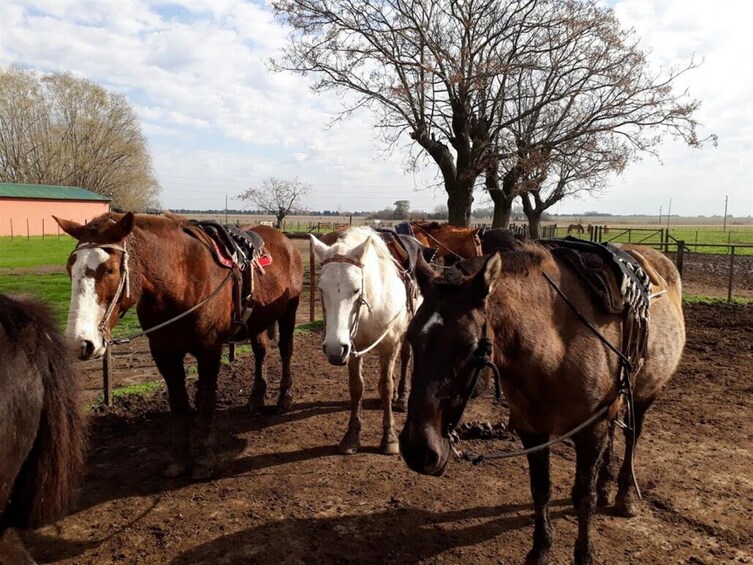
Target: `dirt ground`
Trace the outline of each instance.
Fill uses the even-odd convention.
[[[22,535],[37,561],[68,563],[346,563],[350,562],[521,563],[530,546],[533,518],[524,458],[477,466],[453,460],[443,478],[422,477],[408,470],[399,457],[377,454],[381,424],[374,360],[366,362],[366,403],[362,452],[348,457],[336,455],[334,446],[346,428],[348,395],[346,369],[328,365],[319,349],[320,333],[312,332],[296,336],[293,365],[296,396],[294,408],[285,415],[251,415],[244,409],[251,378],[252,357],[248,353],[221,370],[216,436],[221,463],[215,480],[196,484],[185,478],[167,480],[158,474],[168,459],[168,416],[165,392],[121,398],[111,410],[97,410],[91,418],[91,444],[88,471],[76,510],[57,523]],[[680,370],[648,416],[636,463],[644,498],[642,515],[629,520],[602,510],[594,520],[594,538],[600,563],[752,563],[753,551],[753,306],[693,306],[686,308],[689,340]],[[574,472],[574,451],[566,445],[554,448],[552,516],[555,533],[553,563],[569,563],[573,548],[577,522],[568,499]],[[505,409],[493,405],[490,391],[473,401],[466,419],[485,422],[505,421]],[[516,447],[518,442],[512,438],[492,441],[463,441],[460,447],[477,451]],[[268,363],[272,384],[268,401],[274,402],[280,364],[273,350]],[[154,370],[146,365],[135,370],[154,376]],[[87,385],[96,385],[93,372]]]

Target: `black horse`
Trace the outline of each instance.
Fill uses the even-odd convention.
[[[35,527],[60,516],[65,510],[83,470],[86,434],[85,420],[78,386],[69,355],[69,347],[55,325],[48,308],[34,302],[18,300],[0,294],[0,562],[32,562],[25,550],[10,541],[6,529]]]

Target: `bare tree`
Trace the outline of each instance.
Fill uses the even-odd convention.
[[[311,186],[297,179],[289,180],[270,177],[263,180],[259,186],[250,188],[241,194],[237,199],[250,201],[260,209],[276,216],[276,229],[282,229],[282,224],[285,217],[300,209],[300,199],[311,191]]]
[[[314,91],[333,90],[355,94],[354,102],[343,110],[342,117],[363,106],[372,110],[387,142],[393,147],[405,133],[421,148],[408,161],[416,167],[421,156],[428,156],[438,166],[448,197],[449,222],[456,225],[469,225],[475,183],[487,166],[490,143],[496,136],[497,118],[507,101],[507,80],[536,57],[538,34],[549,25],[552,0],[436,0],[428,3],[406,0],[276,0],[273,4],[276,10],[293,28],[289,44],[276,68],[314,74],[317,78]]]
[[[78,186],[112,198],[114,206],[135,211],[156,204],[160,189],[153,172],[149,149],[135,114],[124,96],[110,92],[92,82],[67,74],[57,73],[43,76],[28,70],[13,67],[0,71],[0,180],[8,182]]]
[[[675,92],[674,87],[679,77],[697,66],[693,59],[682,67],[654,70],[648,60],[648,55],[639,49],[635,32],[622,28],[612,11],[593,4],[572,1],[558,4],[556,16],[540,44],[542,51],[537,63],[517,74],[508,82],[510,98],[500,120],[505,122],[500,137],[496,139],[495,155],[486,171],[486,186],[495,204],[494,226],[507,226],[513,199],[521,195],[532,228],[538,231],[538,222],[544,210],[569,195],[604,189],[609,172],[621,172],[630,161],[646,153],[655,155],[664,134],[678,137],[691,146],[698,147],[702,144],[697,135],[698,123],[694,117],[700,102],[689,97],[687,91]],[[552,172],[555,177],[542,192],[542,187]]]

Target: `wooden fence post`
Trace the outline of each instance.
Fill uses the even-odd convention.
[[[733,277],[734,271],[735,246],[731,246],[730,261],[729,267],[728,290],[727,303],[731,302],[732,298]]]
[[[12,218],[10,219],[10,223],[11,241],[15,240],[14,239],[13,222]]]
[[[29,224],[29,220],[27,217],[26,221],[27,233],[27,241],[30,240],[30,233]]]
[[[680,277],[683,273],[684,259],[684,255],[685,241],[680,239],[677,243],[676,264]]]
[[[104,404],[108,407],[112,405],[112,383],[111,379],[112,363],[111,347],[107,345],[103,360],[103,392]]]
[[[309,267],[310,281],[309,279],[310,289],[309,296],[310,300],[309,317],[309,321],[312,322],[315,320],[315,310],[316,294],[315,290],[316,286],[316,266],[313,243],[310,239]]]
[[[42,237],[43,241],[45,237],[45,225],[44,218],[42,218]]]

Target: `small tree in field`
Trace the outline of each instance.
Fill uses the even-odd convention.
[[[311,186],[297,179],[288,180],[270,177],[263,180],[258,187],[250,187],[237,198],[241,200],[249,201],[256,205],[259,209],[274,215],[276,219],[276,228],[281,229],[284,218],[300,209],[300,200],[311,191]]]
[[[394,203],[395,208],[394,215],[394,219],[399,220],[407,220],[410,216],[410,201],[406,200],[399,200]]]

